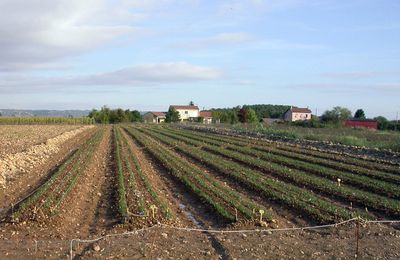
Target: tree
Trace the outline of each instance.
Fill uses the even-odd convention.
[[[130,112],[131,118],[131,122],[142,122],[142,117],[139,111],[135,110]]]
[[[142,121],[142,118],[138,110],[132,111],[128,110],[124,110],[120,108],[112,110],[105,106],[103,106],[100,111],[94,109],[89,113],[89,117],[95,119],[93,120],[97,123],[107,124],[112,123],[112,124],[117,123],[136,122],[138,122]]]
[[[354,117],[354,118],[361,119],[365,119],[366,117],[364,112],[363,109],[359,109],[355,112]]]
[[[258,122],[258,118],[256,113],[255,110],[254,110],[251,108],[249,108],[247,112],[247,122],[250,123],[254,123]]]
[[[240,122],[245,123],[253,123],[258,121],[258,119],[256,113],[252,108],[244,107],[243,108],[239,110],[238,117]]]
[[[330,110],[325,111],[323,115],[322,116],[322,121],[326,122],[327,123],[339,124],[348,119],[351,117],[351,111],[348,109],[343,107],[337,106]]]
[[[378,123],[378,129],[381,130],[387,130],[389,126],[389,122],[386,118],[382,116],[377,116],[379,117],[375,117],[374,120],[376,120]]]
[[[192,101],[190,101],[189,104],[189,106],[194,106],[194,102]]]
[[[103,106],[100,111],[100,123],[105,124],[111,123],[110,122],[110,117],[111,111],[107,106]]]
[[[180,120],[180,115],[178,111],[176,111],[176,109],[172,107],[170,107],[166,115],[166,122],[168,123],[175,122],[179,122]]]

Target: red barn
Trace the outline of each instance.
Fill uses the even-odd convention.
[[[378,128],[378,123],[376,120],[368,119],[350,119],[345,121],[344,126],[350,128],[364,128],[377,130]]]

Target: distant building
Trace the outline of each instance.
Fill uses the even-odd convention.
[[[165,122],[166,117],[166,113],[162,112],[147,112],[147,113],[143,115],[143,118],[144,122],[149,123],[161,123]]]
[[[211,124],[212,122],[213,117],[212,116],[212,112],[210,111],[201,111],[199,115],[202,119],[203,117],[203,123],[206,124]]]
[[[182,105],[171,105],[170,108],[174,108],[175,110],[179,112],[181,122],[182,121],[193,121],[197,120],[200,114],[198,106]]]
[[[310,120],[312,115],[312,111],[310,109],[306,108],[290,107],[284,114],[284,120],[289,122],[300,121]]]
[[[345,121],[344,126],[350,128],[364,128],[376,130],[378,129],[378,123],[376,120],[368,119],[350,119]]]

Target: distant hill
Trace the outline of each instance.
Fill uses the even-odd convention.
[[[43,117],[79,117],[88,116],[90,112],[90,110],[29,110],[9,109],[0,109],[0,113],[2,116],[13,117],[36,117],[34,116]]]

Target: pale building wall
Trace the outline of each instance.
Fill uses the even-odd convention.
[[[188,120],[190,118],[195,117],[195,118],[199,117],[199,110],[187,109],[175,109],[179,112],[180,116],[180,119],[183,120]]]
[[[311,119],[311,113],[292,113],[292,121],[297,121],[302,120],[300,121],[309,120]]]
[[[311,113],[301,113],[289,111],[285,114],[285,121],[292,121],[290,122],[299,121],[310,120],[311,118]]]
[[[204,124],[211,124],[212,122],[212,118],[204,118],[203,121]]]

